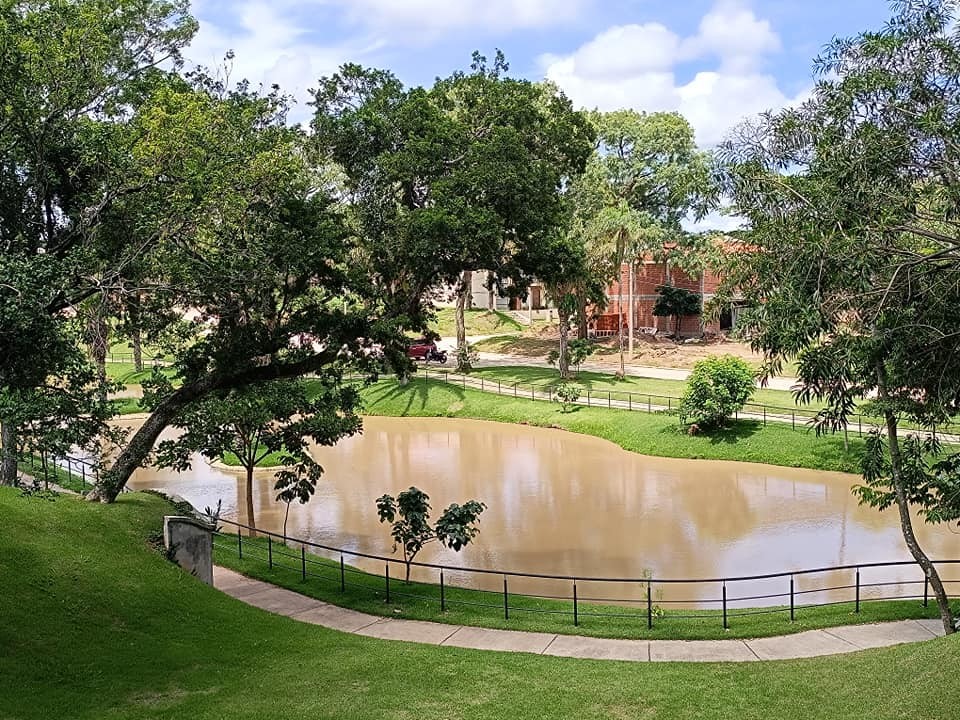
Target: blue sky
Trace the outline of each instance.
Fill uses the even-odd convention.
[[[714,146],[732,126],[747,116],[800,101],[812,86],[811,62],[829,39],[879,27],[891,13],[884,0],[528,0],[194,0],[193,12],[200,22],[200,31],[186,54],[190,62],[213,65],[231,48],[236,54],[231,77],[264,84],[276,83],[300,100],[292,119],[307,118],[307,89],[346,62],[391,69],[405,84],[431,84],[434,78],[468,66],[474,48],[491,57],[496,47],[505,51],[513,75],[555,81],[579,106],[609,110],[626,107],[649,111],[677,110],[690,120],[702,147]]]

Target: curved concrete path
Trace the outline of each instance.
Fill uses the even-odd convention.
[[[246,577],[228,569],[214,566],[214,585],[223,592],[250,605],[303,622],[374,638],[467,648],[593,659],[637,661],[738,662],[792,659],[847,653],[860,650],[928,640],[944,634],[940,620],[913,620],[806,631],[797,634],[750,640],[626,640],[493,629],[375,616],[329,604],[265,582]]]

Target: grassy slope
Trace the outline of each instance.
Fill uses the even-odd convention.
[[[790,426],[771,423],[764,427],[760,422],[740,421],[724,432],[710,437],[687,435],[674,416],[582,407],[563,414],[557,404],[506,397],[420,378],[403,387],[389,379],[363,390],[366,414],[396,416],[428,416],[473,418],[559,428],[607,439],[630,451],[656,456],[747,461],[793,467],[856,472],[862,443],[858,438],[850,438],[850,452],[844,452],[842,437],[815,438],[812,433],[791,430]]]
[[[116,506],[91,505],[64,498],[54,502],[20,498],[16,491],[0,487],[0,511],[7,522],[0,538],[0,648],[0,715],[6,719],[228,718],[241,719],[308,718],[574,718],[798,718],[940,719],[954,717],[960,700],[960,685],[954,681],[960,646],[956,638],[830,658],[778,663],[707,665],[598,662],[409,645],[345,635],[270,615],[207,588],[168,563],[143,540],[157,529],[166,506],[158,498],[140,494],[125,495]]]
[[[446,612],[441,612],[439,585],[419,583],[402,584],[402,566],[392,567],[391,602],[386,604],[384,578],[347,567],[345,574],[345,592],[340,591],[339,563],[308,554],[308,579],[302,581],[299,549],[285,548],[275,540],[272,549],[274,569],[269,568],[267,542],[264,538],[243,539],[243,557],[238,557],[236,535],[218,538],[215,553],[217,563],[255,577],[334,604],[378,615],[484,627],[615,638],[694,639],[754,638],[794,633],[817,628],[913,618],[938,618],[939,614],[933,602],[926,608],[918,601],[873,602],[863,603],[860,614],[855,614],[853,602],[818,608],[797,608],[795,622],[790,622],[788,606],[779,612],[751,615],[740,609],[730,609],[729,630],[723,630],[721,612],[717,610],[689,610],[667,611],[655,618],[653,630],[647,629],[646,608],[642,603],[630,607],[580,603],[579,627],[573,626],[572,603],[510,595],[510,620],[504,619],[500,593],[445,587]],[[570,593],[570,587],[556,585],[554,591]]]
[[[467,335],[487,335],[519,332],[524,328],[515,320],[502,312],[476,308],[465,312],[465,323]],[[456,335],[455,312],[454,308],[438,308],[436,315],[436,320],[430,324],[430,329],[436,332],[442,337],[452,337]]]

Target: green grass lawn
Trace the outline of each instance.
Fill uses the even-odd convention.
[[[673,415],[579,406],[566,413],[555,403],[502,396],[431,380],[420,377],[403,387],[393,380],[384,380],[362,391],[366,414],[396,416],[462,417],[558,428],[607,439],[628,450],[644,454],[667,457],[745,461],[793,467],[852,472],[858,472],[863,441],[853,436],[846,451],[841,437],[833,436],[818,438],[811,432],[791,429],[789,424],[768,423],[765,427],[758,421],[741,420],[715,435],[689,435]]]
[[[256,463],[256,467],[265,468],[282,467],[282,459],[286,453],[281,451],[269,453]],[[232,467],[241,467],[241,463],[239,457],[232,452],[228,452],[223,456],[222,461],[225,465]]]
[[[618,380],[613,373],[581,371],[573,382],[605,399],[608,392],[616,399],[625,399],[627,393],[656,395],[677,398],[682,397],[687,381],[629,376]],[[500,381],[504,384],[519,383],[546,387],[561,383],[558,371],[552,368],[517,366],[479,368],[471,372],[471,376]],[[798,405],[790,391],[756,388],[749,402],[790,409],[794,408],[810,413],[822,405]]]
[[[517,333],[524,329],[522,325],[505,313],[477,308],[465,311],[465,323],[467,335],[488,335],[506,333]],[[436,320],[430,323],[430,329],[437,333],[442,337],[456,337],[455,308],[439,308],[436,313]]]
[[[612,638],[684,639],[758,638],[834,626],[915,618],[939,618],[934,602],[925,608],[920,601],[864,602],[858,614],[852,602],[817,608],[798,608],[794,622],[790,621],[789,606],[778,609],[764,608],[764,614],[750,614],[750,609],[729,609],[728,630],[724,630],[721,610],[663,610],[654,604],[654,629],[648,630],[645,604],[641,602],[626,607],[582,602],[578,603],[579,626],[573,626],[573,602],[508,595],[509,619],[504,618],[501,594],[445,586],[445,608],[442,612],[439,584],[402,583],[402,565],[392,566],[391,602],[387,604],[384,576],[369,574],[346,565],[344,576],[344,588],[341,592],[339,563],[319,556],[307,554],[307,581],[303,581],[299,546],[287,547],[274,538],[270,549],[265,538],[242,538],[243,554],[239,555],[236,535],[223,535],[216,538],[215,562],[243,573],[334,604],[377,615],[486,627]],[[552,592],[570,595],[572,587],[558,582]],[[581,596],[599,592],[595,586],[580,584]]]
[[[347,635],[272,615],[216,592],[171,565],[151,543],[169,506],[157,497],[133,492],[111,507],[68,499],[22,498],[17,491],[0,487],[0,510],[6,522],[0,537],[0,614],[0,717],[13,720],[78,720],[179,718],[253,720],[339,718],[354,720],[436,718],[471,720],[565,718],[639,718],[768,720],[772,718],[904,720],[938,720],[956,717],[960,691],[954,672],[960,658],[958,637],[848,655],[787,662],[730,664],[638,663],[591,661],[413,645]]]
[[[106,369],[108,379],[127,385],[141,384],[145,380],[150,378],[153,372],[153,368],[148,361],[144,361],[144,370],[137,372],[132,362],[107,362]],[[161,368],[161,372],[168,377],[174,377],[176,371],[171,367],[166,366]]]

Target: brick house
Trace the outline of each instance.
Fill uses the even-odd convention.
[[[715,272],[708,270],[702,274],[692,275],[676,268],[670,267],[669,263],[647,260],[636,264],[634,274],[634,327],[636,332],[641,332],[645,329],[655,328],[658,334],[673,332],[673,317],[656,317],[653,312],[657,297],[656,288],[661,285],[671,284],[697,293],[703,303],[709,302],[716,294],[720,279]],[[612,282],[606,289],[607,307],[592,320],[592,328],[597,335],[616,334],[618,329],[618,316],[622,314],[625,334],[628,326],[629,300],[629,265],[624,263],[618,280]],[[701,316],[688,316],[681,319],[680,336],[685,337],[699,336],[702,331],[714,333],[733,329],[736,324],[738,308],[735,306],[723,312],[718,320],[707,321],[701,329]]]

